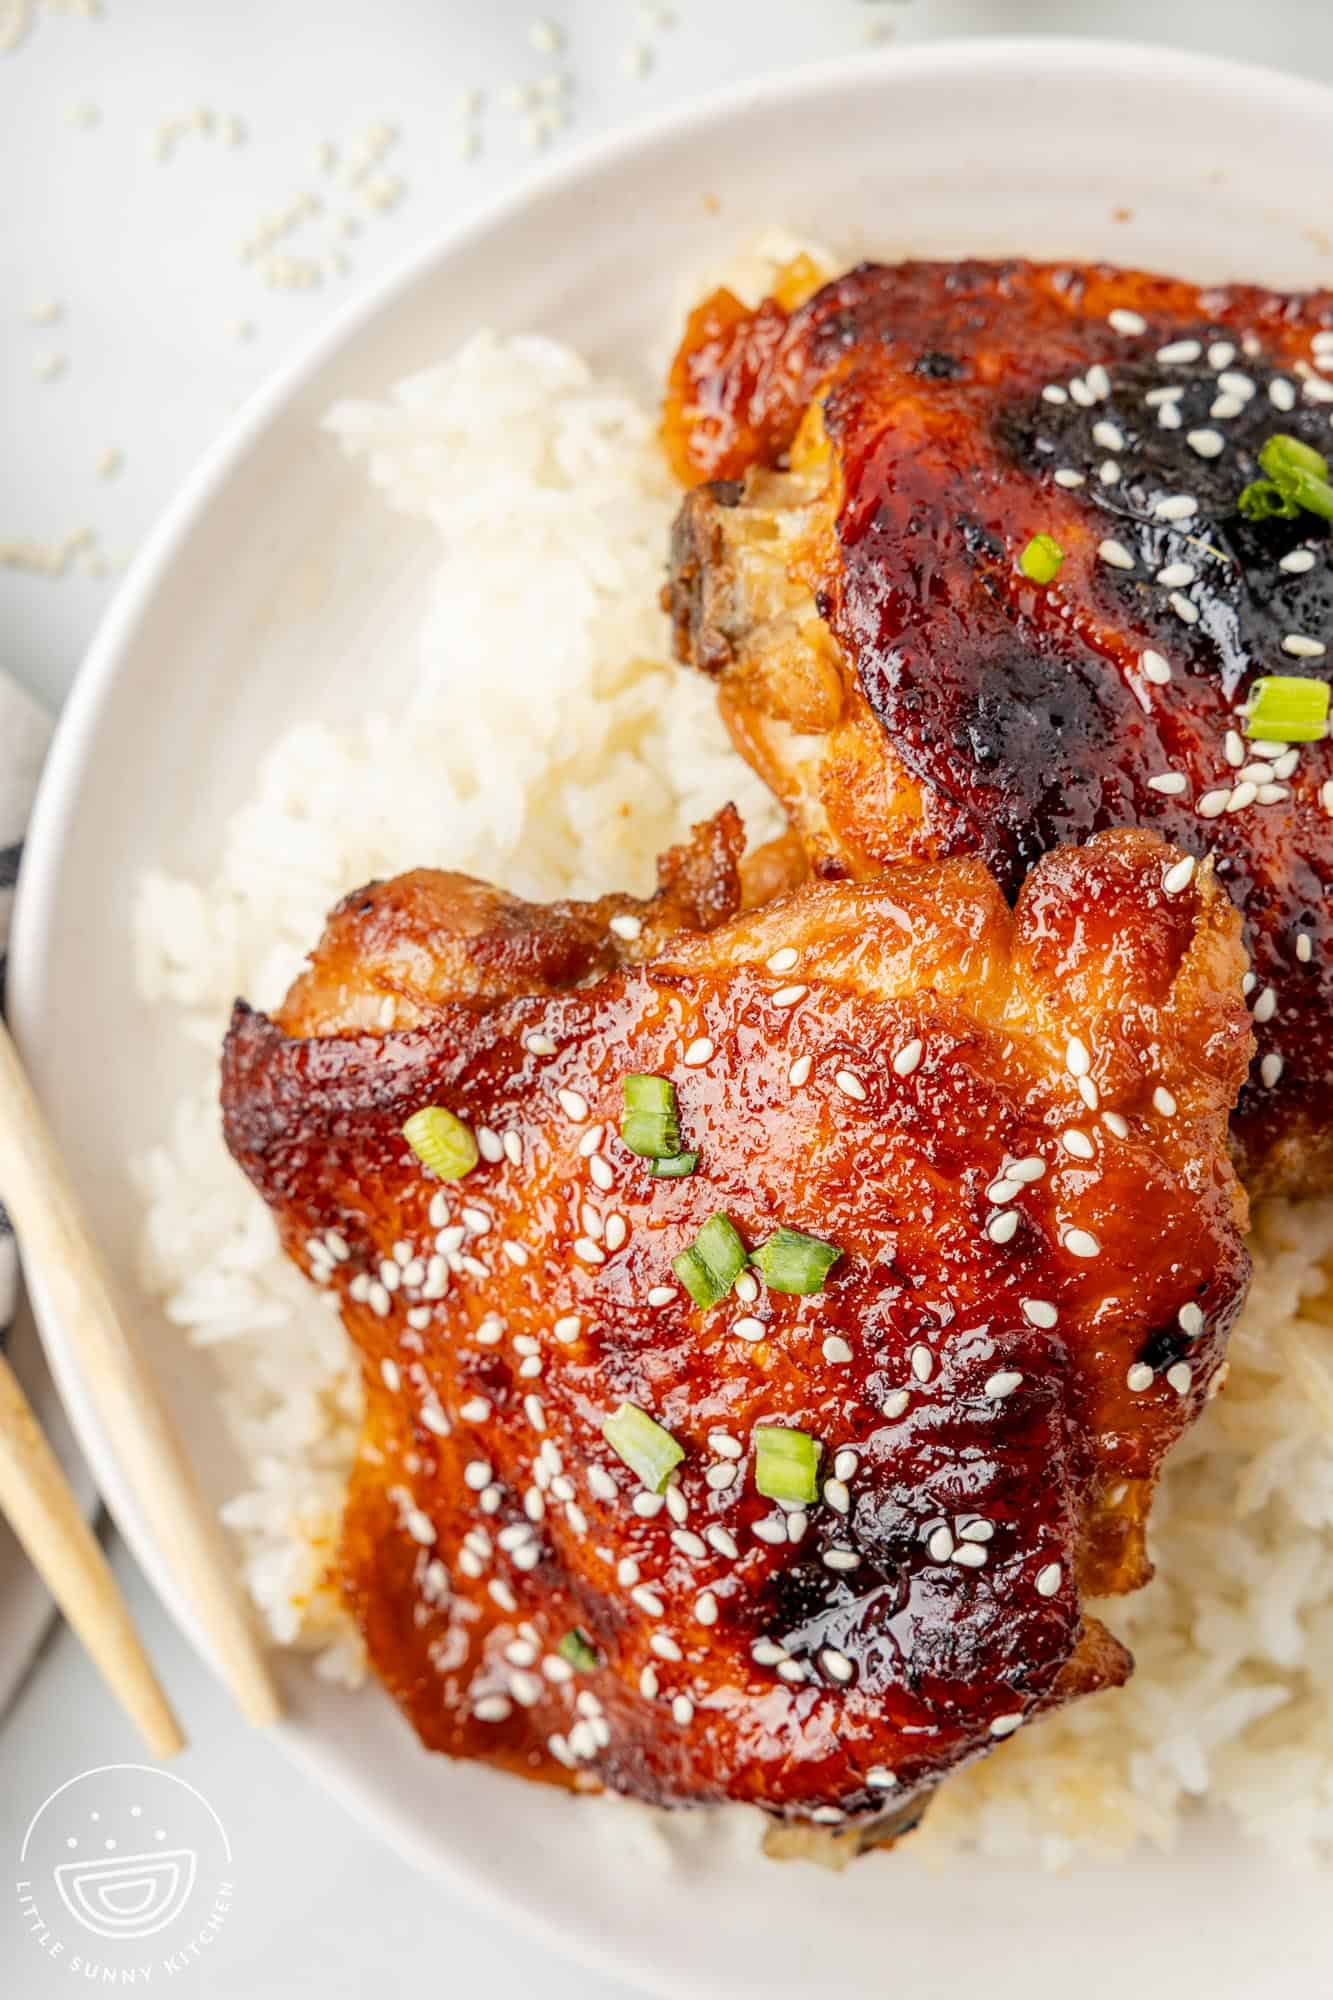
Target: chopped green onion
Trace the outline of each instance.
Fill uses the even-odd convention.
[[[1329,464],[1322,454],[1293,436],[1279,433],[1269,438],[1259,453],[1259,465],[1269,477],[1249,483],[1238,497],[1238,509],[1247,519],[1292,518],[1302,509],[1333,521],[1333,485],[1328,480]]]
[[[1252,685],[1247,706],[1245,730],[1248,737],[1288,743],[1317,741],[1324,737],[1330,709],[1330,688],[1322,681],[1306,677],[1285,675],[1262,678]]]
[[[822,1446],[808,1434],[798,1430],[766,1426],[754,1432],[756,1452],[755,1483],[760,1495],[776,1500],[804,1504],[816,1500],[818,1491],[817,1476]]]
[[[756,1265],[770,1291],[791,1294],[812,1294],[821,1291],[829,1271],[842,1254],[838,1248],[806,1234],[781,1227],[753,1253],[752,1262]]]
[[[665,1158],[653,1158],[648,1161],[648,1171],[653,1177],[666,1178],[684,1177],[693,1173],[698,1163],[699,1155],[697,1151],[684,1151]]]
[[[616,1413],[605,1420],[602,1427],[605,1440],[648,1490],[659,1494],[664,1491],[672,1472],[685,1456],[684,1450],[670,1433],[635,1405],[625,1401]]]
[[[747,1262],[746,1252],[741,1238],[727,1216],[718,1211],[701,1226],[693,1244],[673,1259],[673,1271],[696,1304],[705,1309],[717,1304],[728,1293]]]
[[[1041,585],[1049,584],[1056,578],[1065,558],[1065,551],[1051,535],[1041,532],[1032,537],[1019,557],[1019,568],[1023,575]]]
[[[428,1105],[412,1114],[402,1126],[402,1135],[418,1159],[429,1171],[442,1180],[460,1179],[477,1165],[479,1154],[475,1139],[469,1127],[445,1108]]]
[[[675,1089],[668,1079],[653,1075],[632,1074],[623,1078],[624,1106],[621,1122],[621,1138],[629,1150],[642,1157],[653,1159],[670,1158],[680,1154],[680,1137]]]
[[[578,1671],[591,1672],[600,1665],[600,1658],[587,1636],[580,1628],[576,1627],[566,1633],[559,1642],[557,1648],[559,1655]]]

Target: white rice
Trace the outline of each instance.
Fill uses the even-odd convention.
[[[281,1255],[266,1211],[224,1153],[215,1105],[216,1053],[234,995],[274,1005],[338,896],[368,878],[431,862],[471,871],[535,897],[651,886],[654,855],[730,797],[757,839],[777,829],[772,801],[726,745],[706,682],[670,667],[657,595],[674,495],[655,442],[655,415],[549,340],[481,336],[448,363],[402,384],[386,404],[343,404],[328,424],[394,507],[432,524],[439,538],[438,573],[407,706],[341,731],[311,722],[277,742],[248,801],[224,828],[218,869],[204,885],[157,873],[140,885],[135,934],[142,996],[167,1005],[197,1055],[199,1077],[158,1148],[135,1167],[144,1202],[143,1275],[176,1326],[216,1361],[221,1407],[248,1481],[226,1508],[250,1591],[276,1641],[314,1653],[316,1671],[353,1681],[363,1672],[358,1641],[324,1580],[357,1436],[361,1404],[355,1363],[330,1298],[317,1297]],[[1153,1516],[1159,1575],[1144,1593],[1104,1608],[1107,1621],[1137,1652],[1138,1671],[1126,1689],[1073,1706],[945,1786],[910,1850],[928,1857],[960,1847],[1051,1862],[1171,1841],[1204,1796],[1287,1856],[1310,1857],[1333,1842],[1333,1328],[1313,1312],[1333,1245],[1333,1202],[1272,1208],[1257,1220],[1255,1286],[1234,1346],[1231,1384],[1171,1460]]]

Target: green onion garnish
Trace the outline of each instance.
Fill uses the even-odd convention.
[[[1065,558],[1065,551],[1051,535],[1041,532],[1032,537],[1019,557],[1019,568],[1023,575],[1038,584],[1047,585],[1056,578]]]
[[[600,1658],[587,1636],[580,1628],[574,1627],[559,1640],[557,1648],[559,1655],[578,1671],[591,1672],[600,1665]]]
[[[1330,688],[1323,681],[1297,676],[1271,676],[1256,681],[1250,690],[1244,731],[1248,737],[1288,743],[1317,741],[1324,737],[1330,709]]]
[[[1251,482],[1242,492],[1236,505],[1247,519],[1258,520],[1277,517],[1292,518],[1302,509],[1333,521],[1333,487],[1328,478],[1329,464],[1322,454],[1289,434],[1276,434],[1269,438],[1259,453],[1259,466],[1269,477]]]
[[[645,1158],[660,1159],[678,1156],[681,1151],[675,1088],[668,1079],[654,1075],[631,1074],[623,1079],[624,1103],[620,1129],[623,1142],[635,1154]]]
[[[467,1174],[478,1164],[479,1151],[471,1130],[451,1112],[439,1106],[427,1106],[412,1114],[401,1127],[403,1136],[420,1162],[434,1175],[443,1180],[457,1179]]]
[[[686,1151],[664,1158],[655,1158],[648,1161],[648,1171],[653,1177],[667,1178],[684,1177],[692,1174],[698,1164],[699,1154],[695,1151]]]
[[[671,1473],[685,1456],[684,1450],[670,1433],[635,1405],[625,1401],[616,1413],[603,1422],[603,1435],[609,1445],[650,1491],[659,1494],[664,1491]]]
[[[766,1426],[754,1432],[756,1452],[755,1481],[759,1494],[772,1499],[803,1504],[815,1501],[818,1492],[817,1475],[822,1446],[808,1434],[798,1430]]]
[[[828,1272],[842,1254],[838,1248],[811,1236],[781,1227],[754,1252],[751,1260],[759,1270],[770,1291],[791,1294],[812,1294],[821,1291]]]
[[[726,1215],[718,1211],[701,1226],[693,1244],[673,1258],[673,1271],[696,1304],[705,1309],[715,1305],[726,1296],[747,1262],[746,1252],[740,1236]]]

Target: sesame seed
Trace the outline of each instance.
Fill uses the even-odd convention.
[[[639,917],[629,914],[618,914],[610,920],[609,928],[613,934],[625,941],[636,941],[642,934],[642,923]]]
[[[1220,395],[1214,400],[1209,409],[1209,416],[1215,420],[1222,421],[1233,419],[1241,414],[1245,406],[1245,401],[1232,393],[1228,392]]]
[[[683,1553],[694,1559],[702,1559],[707,1553],[706,1546],[701,1537],[687,1529],[674,1529],[671,1535],[672,1544]]]
[[[830,1335],[822,1342],[822,1352],[825,1360],[831,1364],[844,1365],[852,1361],[852,1349],[844,1337],[837,1335]]]
[[[1294,409],[1297,399],[1295,387],[1286,378],[1276,377],[1269,383],[1268,390],[1269,400],[1276,409],[1285,413]]]
[[[1169,605],[1178,618],[1187,625],[1193,625],[1198,622],[1199,612],[1193,604],[1179,592],[1173,592],[1168,599]]]
[[[1188,887],[1194,876],[1196,865],[1195,857],[1188,855],[1170,866],[1165,872],[1162,879],[1162,886],[1165,893],[1171,896],[1180,893]]]
[[[1057,469],[1054,475],[1054,480],[1056,484],[1065,489],[1072,490],[1082,486],[1086,482],[1083,474],[1075,470],[1067,468]]]
[[[1022,1724],[1024,1715],[1020,1712],[1002,1715],[993,1719],[989,1726],[989,1733],[992,1738],[1000,1739],[1013,1735]]]
[[[718,1605],[716,1597],[712,1592],[703,1592],[695,1601],[694,1610],[697,1621],[706,1626],[716,1625],[718,1615]]]
[[[603,1192],[610,1191],[614,1183],[614,1174],[609,1164],[600,1153],[593,1153],[589,1160],[589,1174],[595,1185]]]
[[[1253,1017],[1255,1022],[1262,1025],[1272,1019],[1277,1009],[1277,996],[1273,987],[1266,987],[1260,993],[1253,1006]]]
[[[1069,395],[1076,405],[1083,408],[1091,407],[1096,399],[1091,388],[1084,378],[1076,376],[1072,378],[1068,386]]]
[[[628,1225],[624,1216],[618,1213],[613,1213],[606,1219],[604,1238],[607,1249],[613,1252],[622,1247],[628,1236]]]
[[[1166,1371],[1166,1381],[1179,1397],[1187,1394],[1192,1384],[1192,1370],[1189,1364],[1183,1360],[1175,1363]]]
[[[836,1087],[847,1097],[858,1102],[865,1101],[867,1094],[861,1079],[852,1072],[844,1069],[837,1072],[834,1079]]]
[[[474,1491],[480,1491],[491,1482],[492,1468],[487,1460],[472,1460],[465,1466],[463,1476],[465,1485]]]
[[[829,1677],[842,1684],[847,1684],[852,1680],[855,1670],[853,1663],[847,1656],[837,1649],[827,1646],[819,1653],[819,1663]]]
[[[794,984],[782,987],[772,995],[773,1006],[783,1009],[790,1008],[799,1002],[807,994],[808,988],[805,984]]]
[[[744,1303],[753,1304],[759,1297],[759,1285],[752,1272],[744,1271],[736,1280],[733,1288],[736,1294]]]
[[[1256,802],[1258,792],[1257,786],[1251,781],[1243,781],[1234,787],[1228,795],[1227,804],[1227,811],[1241,811]]]
[[[1169,772],[1155,775],[1148,780],[1148,788],[1164,796],[1179,796],[1188,789],[1188,779],[1182,774]]]
[[[767,969],[777,976],[790,970],[796,965],[799,954],[794,947],[787,946],[778,950],[767,960]]]
[[[389,1291],[381,1281],[370,1281],[366,1289],[366,1301],[377,1317],[387,1317],[391,1309],[391,1299]]]
[[[385,1387],[393,1394],[397,1394],[401,1386],[401,1376],[397,1365],[391,1358],[386,1358],[381,1361],[380,1370]]]
[[[1096,1238],[1089,1232],[1080,1228],[1067,1230],[1063,1238],[1063,1245],[1069,1253],[1081,1259],[1089,1259],[1100,1255],[1100,1246]]]
[[[1146,393],[1144,400],[1149,407],[1157,408],[1180,401],[1184,394],[1183,387],[1176,385],[1162,385],[1154,388]]]
[[[1154,1379],[1153,1369],[1144,1362],[1136,1362],[1128,1369],[1126,1377],[1127,1386],[1133,1393],[1139,1393],[1151,1387]]]
[[[1113,1111],[1103,1112],[1103,1123],[1116,1137],[1123,1140],[1129,1136],[1129,1125],[1122,1115]]]
[[[591,1464],[587,1470],[589,1488],[595,1497],[609,1502],[617,1499],[618,1489],[612,1475],[601,1465]]]
[[[1169,1117],[1174,1116],[1177,1110],[1177,1101],[1173,1094],[1164,1086],[1159,1085],[1154,1088],[1152,1099],[1153,1106],[1162,1116]]]
[[[459,1414],[463,1421],[470,1424],[482,1424],[488,1421],[492,1413],[492,1406],[490,1400],[483,1396],[477,1395],[468,1399],[460,1406]]]
[[[1135,565],[1135,559],[1129,550],[1118,540],[1108,538],[1099,542],[1097,552],[1101,559],[1110,566],[1123,570],[1132,570]]]
[[[1297,935],[1295,942],[1295,955],[1300,963],[1310,963],[1313,955],[1313,946],[1311,937],[1303,932]]]
[[[1244,744],[1237,730],[1227,729],[1224,738],[1224,753],[1226,760],[1231,766],[1238,768],[1244,763],[1245,753]]]
[[[918,1382],[924,1383],[930,1380],[934,1370],[934,1357],[930,1348],[923,1343],[917,1343],[911,1349],[909,1358],[913,1375]]]
[[[655,1632],[650,1638],[650,1647],[659,1657],[677,1663],[682,1657],[681,1649],[669,1634]]]
[[[599,1245],[586,1236],[581,1236],[574,1241],[574,1253],[582,1262],[598,1265],[605,1263],[605,1254]]]
[[[984,1386],[984,1392],[989,1398],[1004,1399],[1020,1386],[1024,1376],[1021,1371],[1011,1370],[1000,1370],[990,1376]]]
[[[728,1558],[734,1560],[738,1557],[738,1547],[732,1534],[719,1524],[714,1523],[705,1528],[705,1539],[715,1551]]]
[[[836,1477],[844,1481],[852,1478],[857,1470],[859,1462],[857,1453],[849,1448],[842,1448],[835,1454],[834,1469]]]
[[[869,1769],[865,1774],[865,1783],[869,1788],[885,1790],[894,1788],[898,1782],[896,1774],[881,1765]]]
[[[1226,809],[1231,795],[1228,789],[1214,789],[1203,794],[1196,803],[1196,810],[1200,817],[1210,818],[1220,816]]]
[[[1328,649],[1324,642],[1302,634],[1290,633],[1283,636],[1281,643],[1282,650],[1291,657],[1310,659],[1323,657]]]
[[[735,1481],[738,1475],[738,1468],[734,1463],[722,1462],[710,1466],[705,1473],[705,1481],[710,1490],[721,1491],[728,1489]]]
[[[788,1080],[791,1086],[799,1088],[807,1082],[811,1073],[812,1065],[812,1058],[809,1054],[798,1057],[791,1065],[788,1074]]]
[[[1073,1157],[1085,1160],[1093,1159],[1095,1149],[1089,1136],[1079,1128],[1070,1128],[1062,1134],[1061,1142],[1063,1146]]]
[[[1044,386],[1041,392],[1042,399],[1048,403],[1055,405],[1065,405],[1068,401],[1068,394],[1064,388],[1054,384],[1049,384]]]
[[[921,1038],[914,1038],[897,1051],[892,1060],[892,1068],[897,1076],[906,1077],[915,1071],[921,1060],[923,1052],[923,1044]]]
[[[1282,1056],[1276,1053],[1269,1053],[1263,1057],[1260,1066],[1261,1081],[1265,1087],[1271,1088],[1275,1086],[1283,1073],[1284,1063]]]
[[[1234,344],[1228,341],[1217,341],[1210,344],[1207,350],[1207,358],[1209,366],[1218,371],[1228,368],[1235,357],[1236,351]]]
[[[499,1723],[507,1719],[513,1711],[510,1701],[504,1695],[489,1695],[477,1700],[473,1705],[473,1715],[480,1721],[488,1723]]]
[[[1048,1329],[1056,1324],[1058,1317],[1058,1310],[1053,1303],[1042,1299],[1025,1298],[1020,1303],[1024,1317],[1036,1327]]]
[[[521,1141],[513,1131],[504,1133],[502,1142],[505,1155],[512,1165],[521,1165],[523,1157]]]
[[[743,1448],[739,1442],[727,1432],[714,1430],[708,1434],[708,1442],[710,1447],[718,1456],[736,1460],[743,1456]]]
[[[1170,663],[1158,652],[1149,648],[1140,655],[1140,667],[1146,679],[1156,685],[1166,685],[1171,679]]]
[[[1014,1162],[1004,1169],[1008,1178],[1023,1184],[1034,1183],[1042,1178],[1046,1169],[1046,1162],[1038,1156],[1032,1155]]]
[[[846,1515],[850,1508],[850,1493],[845,1481],[835,1478],[826,1481],[822,1490],[824,1501],[837,1512]]]
[[[751,1316],[743,1316],[733,1323],[731,1330],[736,1336],[746,1341],[755,1342],[764,1338],[766,1329],[760,1320]]]
[[[1255,393],[1255,384],[1251,378],[1239,371],[1220,372],[1217,379],[1219,388],[1227,394],[1237,397],[1243,403],[1249,401]]]
[[[557,1339],[566,1344],[571,1343],[578,1338],[581,1328],[581,1319],[576,1315],[565,1315],[555,1321],[553,1331]]]
[[[589,1158],[596,1155],[601,1144],[605,1127],[599,1122],[582,1135],[578,1143],[578,1151],[581,1157]]]
[[[1119,462],[1111,457],[1102,462],[1098,468],[1098,478],[1100,483],[1107,486],[1114,485],[1122,477],[1122,470]]]
[[[882,1411],[886,1418],[892,1421],[896,1420],[904,1414],[910,1403],[910,1392],[904,1388],[890,1393],[881,1406]]]
[[[1316,559],[1314,552],[1308,549],[1298,549],[1290,552],[1280,559],[1279,566],[1283,571],[1293,574],[1307,573],[1314,566]]]
[[[1320,788],[1319,797],[1321,807],[1326,814],[1333,816],[1333,779],[1324,780]]]
[[[1202,351],[1201,343],[1196,339],[1182,339],[1170,343],[1157,350],[1156,359],[1162,365],[1188,364],[1200,358]]]
[[[824,1552],[822,1559],[824,1566],[835,1572],[850,1573],[859,1567],[861,1558],[854,1550],[840,1548],[832,1548]]]
[[[1095,362],[1086,370],[1085,379],[1088,387],[1097,400],[1105,400],[1111,393],[1111,380],[1107,370],[1101,362]]]
[[[788,1656],[785,1647],[769,1638],[761,1638],[753,1642],[751,1649],[751,1656],[755,1663],[762,1666],[775,1665]]]
[[[557,1093],[558,1102],[568,1118],[574,1123],[583,1123],[588,1119],[589,1107],[585,1098],[577,1091],[562,1087]]]
[[[798,1683],[804,1681],[807,1677],[807,1671],[803,1663],[786,1657],[778,1666],[777,1671],[779,1677],[790,1683]]]
[[[705,1036],[694,1039],[684,1053],[683,1061],[686,1066],[697,1067],[707,1064],[715,1052],[715,1044],[711,1038]]]
[[[786,1531],[785,1522],[780,1518],[769,1518],[761,1520],[753,1524],[753,1532],[756,1538],[769,1545],[778,1545],[786,1542]]]
[[[690,1698],[682,1693],[676,1695],[672,1701],[672,1713],[674,1721],[682,1727],[688,1726],[693,1719],[694,1713],[694,1705]]]
[[[1225,439],[1221,433],[1211,428],[1194,429],[1187,433],[1187,443],[1196,454],[1205,459],[1213,459],[1219,456],[1225,447]]]
[[[987,1551],[982,1547],[974,1543],[965,1543],[955,1548],[952,1559],[955,1565],[966,1568],[980,1568],[986,1563]]]
[[[675,1287],[664,1285],[659,1285],[651,1287],[647,1294],[647,1303],[654,1308],[659,1308],[671,1303],[677,1295]]]
[[[1058,1563],[1053,1562],[1044,1566],[1038,1571],[1035,1581],[1037,1593],[1044,1598],[1053,1597],[1059,1590],[1062,1580],[1062,1566]]]
[[[1093,425],[1091,434],[1094,442],[1105,449],[1114,452],[1123,450],[1125,443],[1124,435],[1116,424],[1107,419],[1102,419]]]
[[[539,1032],[531,1032],[524,1037],[524,1045],[531,1054],[543,1056],[553,1056],[557,1051],[557,1045],[551,1037]]]
[[[997,1205],[1007,1204],[1022,1192],[1023,1183],[1016,1179],[1001,1177],[990,1184],[986,1191],[986,1198]]]
[[[597,1740],[591,1724],[585,1720],[579,1720],[570,1730],[568,1736],[568,1747],[576,1758],[591,1758],[596,1754]]]
[[[505,1580],[496,1578],[490,1581],[487,1586],[488,1592],[494,1602],[503,1610],[511,1614],[517,1611],[517,1600],[511,1587]]]
[[[404,1517],[404,1525],[411,1538],[422,1546],[432,1546],[436,1539],[436,1531],[428,1516],[420,1508],[409,1508]]]
[[[639,1686],[641,1694],[647,1699],[651,1700],[656,1698],[659,1690],[659,1679],[655,1668],[650,1664],[646,1664],[641,1671],[639,1679]]]
[[[1008,1243],[1016,1233],[1019,1219],[1018,1212],[1013,1209],[1006,1209],[990,1218],[984,1231],[991,1242],[1001,1245]]]
[[[1118,307],[1111,310],[1107,316],[1108,323],[1115,331],[1127,336],[1138,336],[1147,332],[1147,323],[1141,315],[1131,309]]]

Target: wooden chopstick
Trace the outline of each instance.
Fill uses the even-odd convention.
[[[85,1520],[76,1499],[11,1367],[0,1355],[0,1507],[33,1564],[110,1687],[138,1727],[154,1756],[168,1759],[184,1747],[185,1738],[152,1668],[102,1549]]]
[[[207,1639],[213,1662],[246,1718],[260,1727],[274,1722],[281,1712],[276,1689],[249,1621],[222,1532],[201,1495],[158,1388],[135,1337],[117,1309],[108,1271],[81,1215],[69,1178],[8,1031],[0,1024],[0,1197],[14,1225],[22,1258],[41,1279],[68,1341],[77,1353],[90,1392],[143,1512]]]

